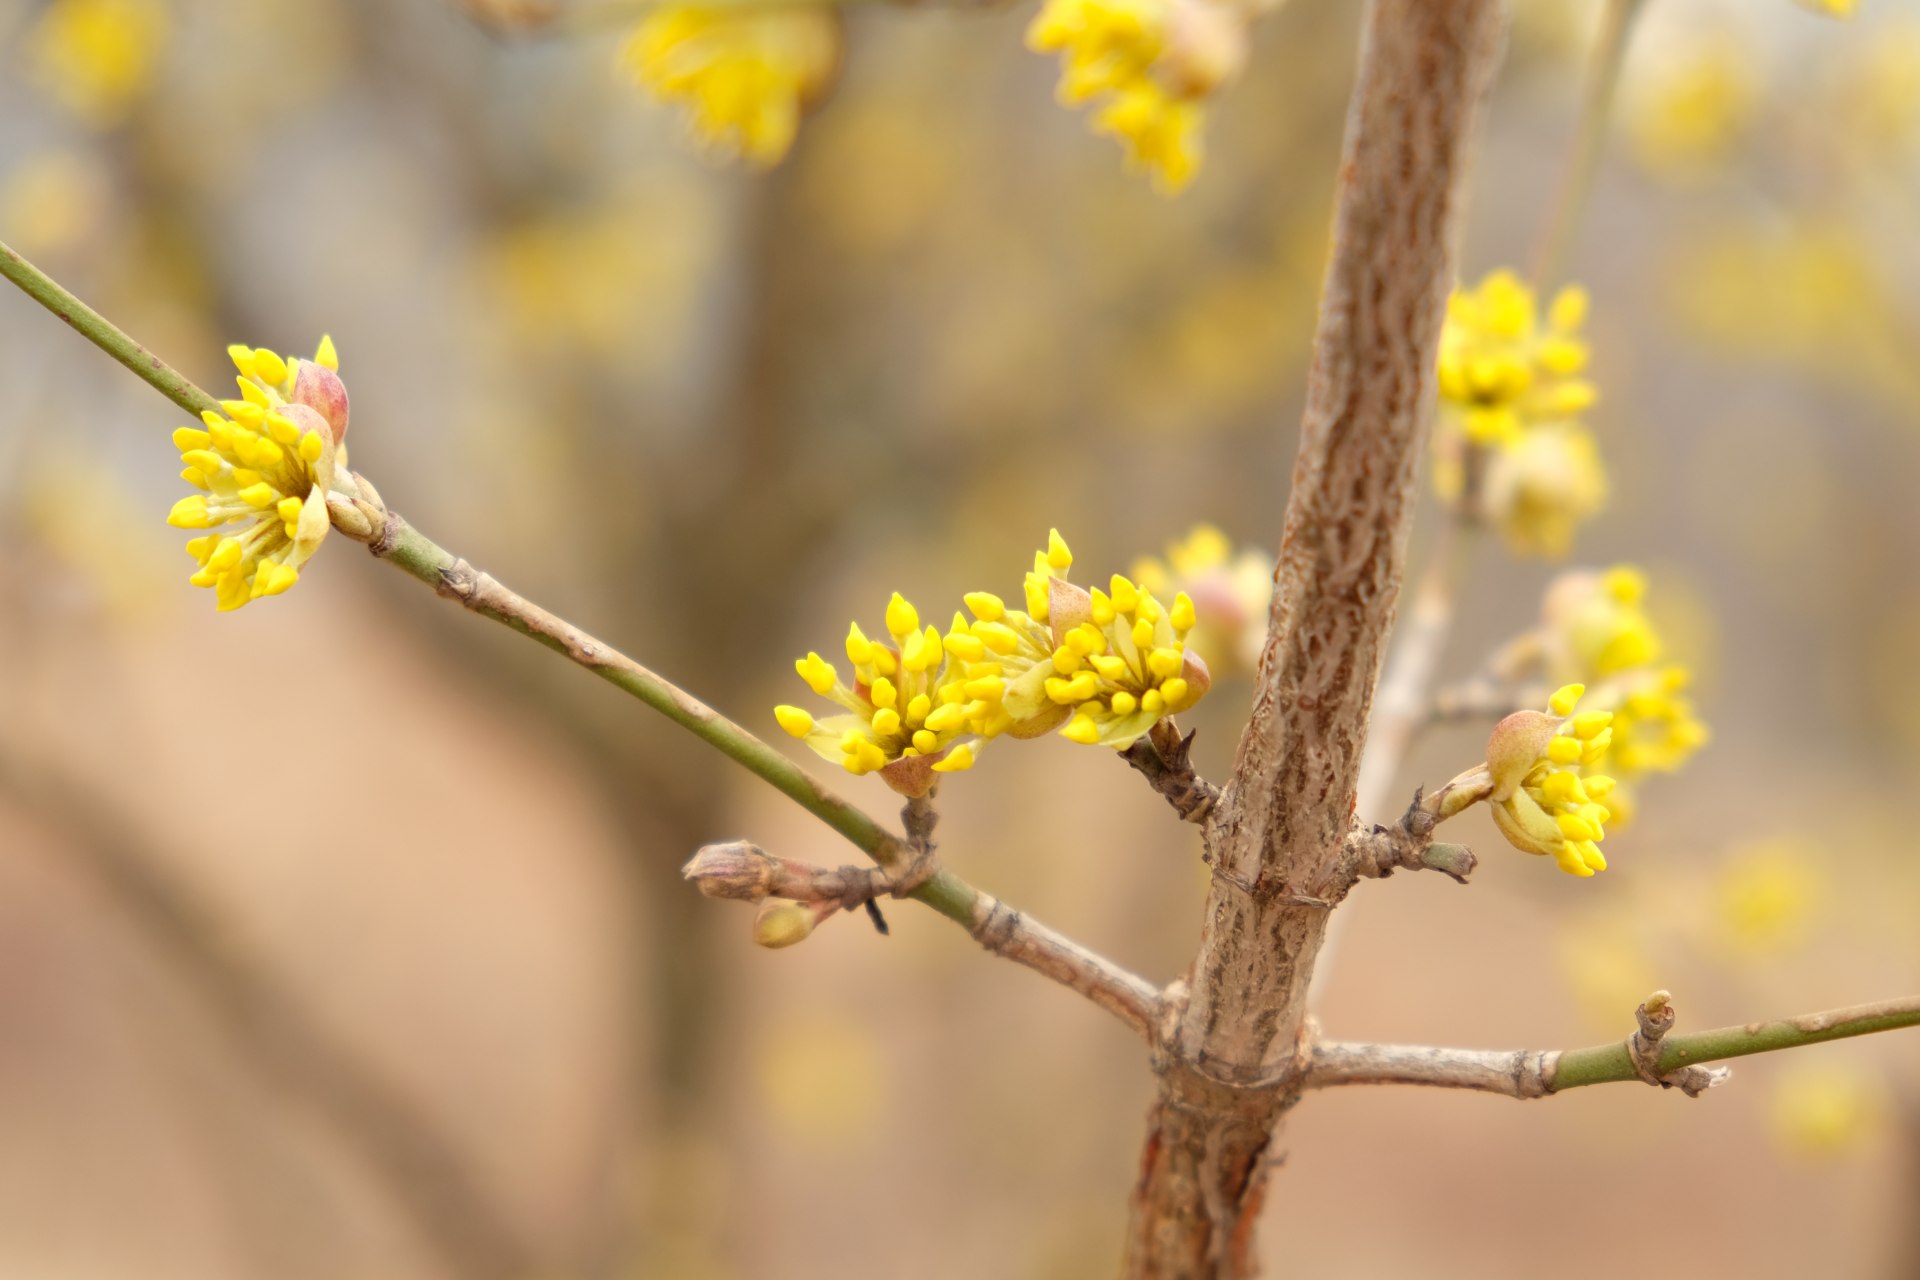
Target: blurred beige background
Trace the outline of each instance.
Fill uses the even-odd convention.
[[[6,1277],[1036,1277],[1111,1275],[1152,1079],[1120,1026],[903,903],[885,940],[849,916],[786,953],[752,948],[746,912],[685,890],[675,871],[700,842],[737,836],[826,864],[850,860],[830,832],[640,706],[331,539],[292,594],[217,617],[167,525],[177,412],[20,296],[0,296],[0,1267]],[[1206,173],[1179,201],[1160,200],[1052,98],[1053,67],[1019,47],[1027,12],[855,11],[841,87],[771,175],[717,168],[682,145],[676,119],[619,78],[613,26],[559,39],[492,35],[442,0],[164,0],[147,80],[103,105],[32,73],[39,0],[0,3],[0,235],[207,386],[224,386],[228,340],[302,353],[331,331],[354,399],[353,462],[430,535],[768,734],[793,660],[904,590],[931,615],[966,589],[1010,590],[1051,524],[1103,575],[1206,520],[1257,546],[1278,535],[1359,6],[1295,0],[1260,24],[1252,68],[1215,113]],[[1615,491],[1575,563],[1647,565],[1655,615],[1696,668],[1714,742],[1681,777],[1654,783],[1598,882],[1559,876],[1469,819],[1484,864],[1471,889],[1410,875],[1356,893],[1320,1017],[1335,1036],[1496,1046],[1580,1044],[1623,1035],[1636,981],[1671,987],[1690,1027],[1898,995],[1920,983],[1920,909],[1905,786],[1920,758],[1920,364],[1920,11],[1884,0],[1843,26],[1775,1],[1651,0],[1572,274],[1592,285],[1596,426]],[[1611,1277],[1649,1263],[1699,1275],[1920,1275],[1920,1038],[1888,1036],[1740,1064],[1733,1087],[1696,1103],[1623,1085],[1536,1103],[1380,1089],[1313,1097],[1290,1118],[1263,1238],[1275,1274]],[[943,852],[967,876],[1159,981],[1177,975],[1193,949],[1203,884],[1192,838],[1106,753],[1051,740],[989,754],[943,794]],[[1571,127],[1590,5],[1522,4],[1476,174],[1466,274],[1525,259]],[[1782,847],[1814,887],[1795,945],[1748,956],[1706,928],[1725,868],[1753,847]],[[1445,671],[1455,677],[1532,619],[1552,566],[1517,561],[1481,546]],[[1224,678],[1194,717],[1204,769],[1223,773],[1249,689]],[[1429,734],[1401,782],[1439,781],[1479,757],[1477,733]],[[878,812],[895,807],[878,781],[835,778]]]

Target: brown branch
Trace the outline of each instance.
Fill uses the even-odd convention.
[[[1501,11],[1497,0],[1374,0],[1350,111],[1330,262],[1253,714],[1238,749],[1232,776],[1204,830],[1216,877],[1184,1006],[1171,1012],[1160,1056],[1161,1084],[1133,1203],[1125,1272],[1132,1277],[1244,1276],[1251,1273],[1253,1225],[1264,1190],[1267,1149],[1280,1114],[1296,1096],[1307,989],[1331,913],[1299,898],[1338,899],[1373,691],[1402,578],[1417,459],[1431,413],[1433,366],[1445,299],[1453,278],[1460,188],[1475,111],[1497,60]]]
[[[1432,835],[1440,820],[1439,799],[1430,804],[1424,792],[1417,792],[1405,814],[1392,826],[1357,827],[1345,840],[1349,876],[1355,878],[1386,878],[1399,869],[1440,871],[1464,885],[1478,863],[1473,852],[1463,845],[1433,842]],[[1435,796],[1445,797],[1445,788]]]
[[[881,897],[922,897],[963,925],[986,950],[1029,968],[1077,992],[1118,1017],[1150,1041],[1161,1016],[1162,992],[1145,980],[935,866],[930,857],[893,871],[877,867],[849,866],[829,869],[773,855],[745,841],[704,846],[682,871],[707,896],[754,902],[776,899],[823,905],[828,915],[837,909],[853,909]],[[910,819],[909,830],[929,831],[932,824]]]
[[[1190,756],[1194,733],[1182,736],[1170,717],[1156,723],[1148,735],[1136,741],[1120,754],[1123,760],[1143,775],[1153,789],[1164,797],[1183,822],[1204,823],[1218,802],[1220,788],[1200,777],[1192,766]]]

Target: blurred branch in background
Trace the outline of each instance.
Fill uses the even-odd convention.
[[[122,914],[172,962],[223,1023],[247,1062],[275,1088],[317,1114],[349,1147],[452,1275],[473,1280],[510,1280],[530,1274],[541,1262],[447,1137],[308,1014],[298,992],[273,977],[269,966],[240,940],[240,934],[213,904],[171,871],[134,824],[122,820],[97,788],[66,772],[54,756],[25,748],[26,737],[15,722],[0,739],[0,792],[12,803],[64,837],[63,843]]]

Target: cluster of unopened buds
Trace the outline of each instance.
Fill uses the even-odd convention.
[[[1501,530],[1516,553],[1557,558],[1569,552],[1576,527],[1601,509],[1607,496],[1606,477],[1595,442],[1580,417],[1596,400],[1595,388],[1584,376],[1590,350],[1580,333],[1588,306],[1585,291],[1572,285],[1558,291],[1541,317],[1533,290],[1510,271],[1491,272],[1475,289],[1457,291],[1449,303],[1439,352],[1440,428],[1435,444],[1435,485],[1448,503],[1463,504]]]
[[[1197,619],[1193,602],[1183,591],[1166,604],[1125,576],[1113,575],[1105,588],[1082,588],[1067,579],[1073,556],[1056,529],[1024,580],[1024,610],[987,591],[968,593],[945,633],[923,621],[915,607],[896,592],[885,610],[885,637],[871,639],[855,622],[844,644],[849,676],[814,651],[797,661],[795,670],[812,691],[844,709],[823,718],[793,704],[776,707],[775,716],[786,731],[853,774],[877,773],[894,790],[908,796],[926,796],[940,775],[972,768],[984,744],[998,738],[1030,739],[1056,730],[1069,741],[1124,750],[1150,731],[1156,723],[1199,702],[1212,682],[1207,666],[1186,644]]]

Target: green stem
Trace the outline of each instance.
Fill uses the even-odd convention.
[[[1916,996],[1795,1017],[1684,1034],[1669,1034],[1660,1041],[1659,1073],[1664,1075],[1689,1065],[1804,1046],[1850,1037],[1920,1025],[1920,996]],[[1552,1092],[1602,1083],[1631,1081],[1638,1078],[1624,1042],[1563,1052],[1553,1077]]]
[[[1592,69],[1573,144],[1536,251],[1532,272],[1534,287],[1544,294],[1558,282],[1582,218],[1605,145],[1614,100],[1633,23],[1644,0],[1607,0],[1592,58]]]
[[[203,411],[219,411],[220,403],[182,374],[160,359],[5,244],[0,242],[0,273],[119,363],[143,379],[180,408],[197,418]]]
[[[780,752],[644,666],[510,590],[430,540],[393,513],[382,513],[382,526],[368,549],[471,610],[510,627],[577,662],[699,737],[815,815],[885,867],[895,869],[908,851],[904,842],[851,803],[833,794]],[[911,895],[964,928],[988,949],[1081,992],[1150,1038],[1158,1018],[1159,991],[1143,980],[1002,904],[944,869]],[[220,403],[5,245],[0,243],[0,273],[189,414],[220,409]]]

